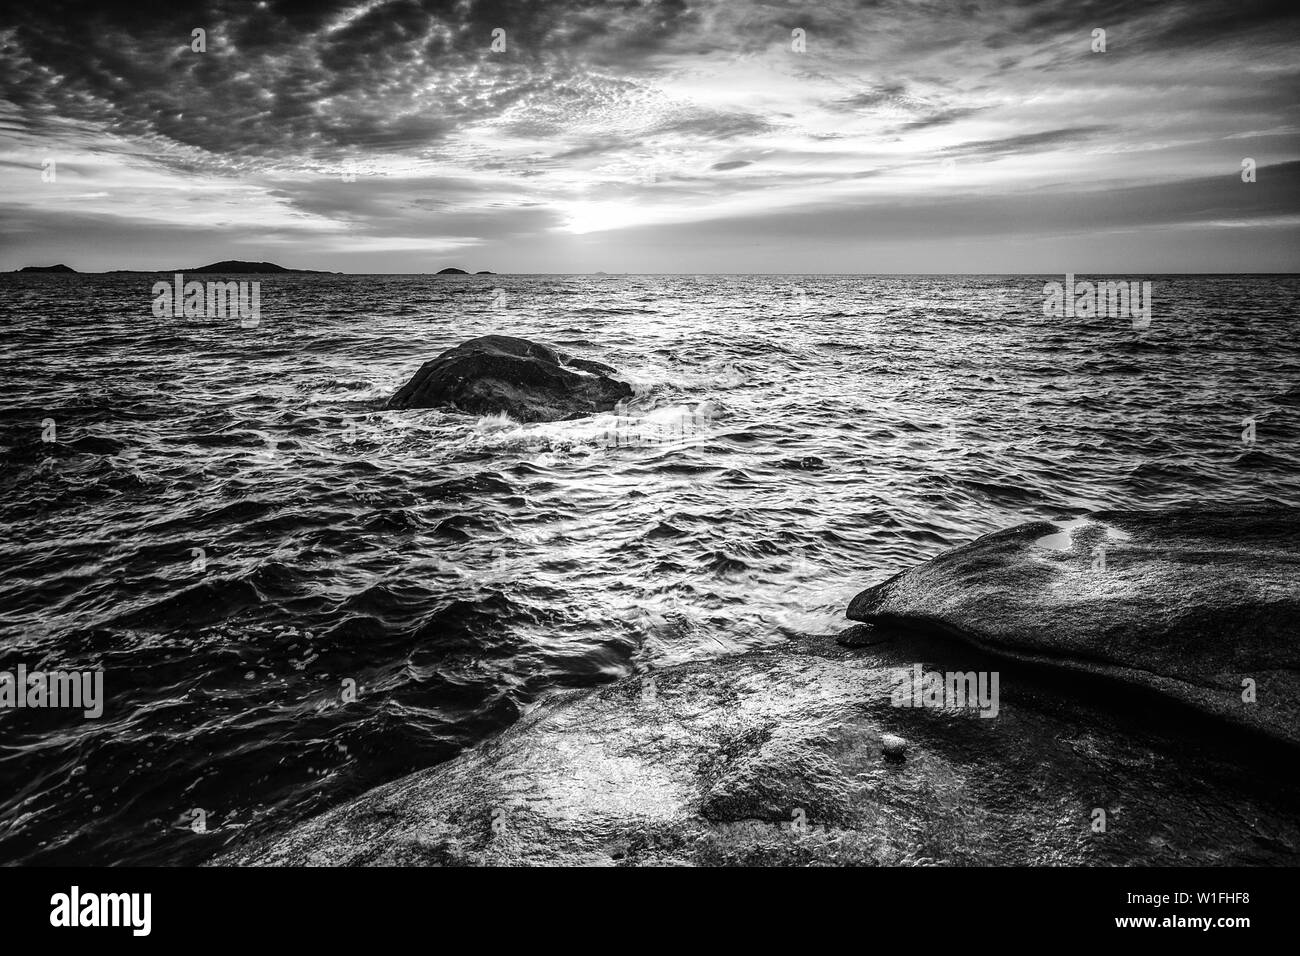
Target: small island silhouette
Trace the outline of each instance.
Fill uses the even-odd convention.
[[[131,274],[148,275],[173,273],[194,274],[304,274],[338,275],[343,273],[316,270],[287,268],[271,262],[254,262],[239,260],[225,260],[197,267],[150,270],[109,270],[99,273],[82,273],[63,263],[46,266],[26,266],[13,271],[21,273],[88,274],[103,274],[108,275]],[[453,267],[447,267],[435,274],[468,275],[468,271]],[[491,271],[481,270],[477,275],[494,275]]]
[[[254,262],[239,260],[225,260],[203,266],[149,270],[110,270],[100,273],[82,273],[64,264],[48,266],[27,266],[14,271],[28,273],[93,274],[142,274],[149,275],[167,273],[223,274],[297,273],[302,274],[338,274],[317,270],[294,269],[267,262]]]

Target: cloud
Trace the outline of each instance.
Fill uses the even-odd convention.
[[[907,130],[917,130],[952,124],[957,121],[975,115],[981,111],[982,107],[965,107],[944,109],[905,123],[900,129]]]
[[[944,152],[959,156],[975,156],[1010,155],[1041,150],[1052,149],[1085,141],[1101,133],[1107,132],[1112,127],[1097,125],[1047,130],[988,140],[967,142],[944,148]]]

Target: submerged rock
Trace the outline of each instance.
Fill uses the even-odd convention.
[[[589,691],[560,693],[498,736],[437,767],[395,781],[282,833],[250,843],[215,861],[222,864],[364,865],[963,864],[1254,864],[1300,862],[1300,776],[1294,760],[1279,760],[1266,741],[1243,747],[1216,721],[1072,693],[1027,664],[1003,664],[1003,699],[996,719],[984,719],[977,710],[895,707],[897,679],[918,662],[964,672],[991,667],[988,654],[963,645],[903,634],[869,651],[842,651],[828,638],[807,638],[775,650],[673,667]]]
[[[886,757],[898,760],[905,756],[907,749],[907,743],[905,739],[893,734],[883,734],[881,738],[881,746],[882,752]]]
[[[570,357],[544,345],[511,336],[491,335],[474,339],[446,351],[426,364],[388,401],[388,408],[403,408],[448,406],[474,414],[504,413],[521,422],[567,420],[614,409],[618,403],[633,396],[632,386],[611,377],[615,370],[603,363]]]
[[[1108,511],[1062,525],[1039,521],[987,535],[856,595],[847,613],[852,620],[933,628],[1004,655],[1103,676],[1148,688],[1229,721],[1296,744],[1300,738],[1300,508],[1260,507],[1244,509],[1201,508],[1166,511]]]
[[[824,460],[815,456],[805,456],[800,458],[786,458],[778,461],[776,467],[789,470],[819,470],[827,467]]]

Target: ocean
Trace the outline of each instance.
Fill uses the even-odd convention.
[[[1207,502],[1300,504],[1300,277],[1152,275],[1149,328],[1122,317],[1044,315],[1044,284],[1064,276],[235,276],[260,281],[260,323],[246,328],[235,318],[156,318],[151,285],[169,275],[0,276],[0,483],[0,670],[102,670],[104,714],[0,707],[0,862],[38,864],[201,863],[235,840],[284,826],[402,774],[443,761],[506,726],[557,689],[587,687],[658,667],[776,645],[795,633],[835,632],[854,593],[977,535],[1029,520]],[[533,425],[439,410],[384,411],[383,403],[425,361],[463,340],[491,332],[523,336],[615,366],[638,392],[630,408],[584,420]]]

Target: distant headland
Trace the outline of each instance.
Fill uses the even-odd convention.
[[[146,275],[173,273],[196,274],[306,274],[339,275],[344,273],[315,270],[287,268],[271,262],[254,262],[239,260],[225,260],[198,267],[153,270],[121,269],[95,273],[82,273],[63,263],[47,266],[27,266],[12,271],[21,273],[92,274],[111,275],[135,274]],[[439,270],[438,275],[470,275],[466,270],[452,267]],[[480,270],[476,275],[495,275],[489,270]]]
[[[302,274],[337,274],[318,270],[292,269],[268,262],[254,262],[239,260],[226,260],[203,266],[152,270],[110,270],[99,273],[84,273],[88,274],[138,274],[149,275],[166,273],[233,274],[291,273]],[[14,271],[28,273],[84,274],[64,264],[58,264],[51,266],[27,266]]]
[[[30,266],[24,267],[16,271],[20,272],[39,273],[67,273],[76,274],[78,271],[64,264],[57,264],[49,266]]]
[[[165,270],[186,273],[296,273],[329,274],[322,270],[290,269],[271,262],[251,262],[239,260],[226,260],[220,262],[188,269]],[[116,270],[120,271],[135,271],[133,270]]]

